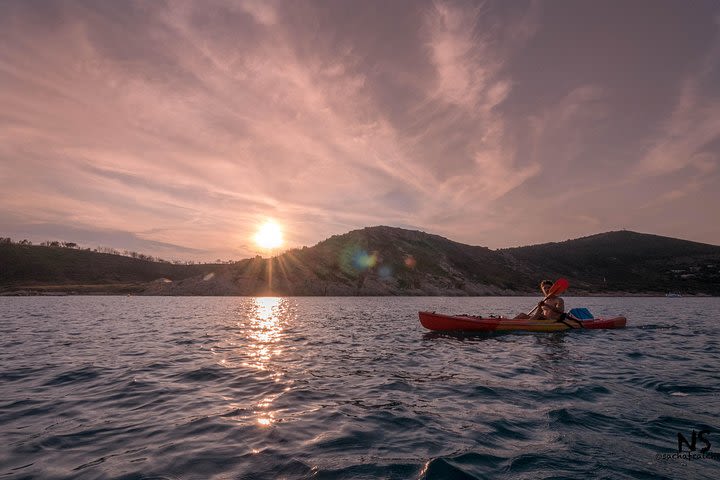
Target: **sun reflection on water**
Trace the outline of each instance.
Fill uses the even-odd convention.
[[[275,356],[280,355],[282,351],[279,345],[279,341],[282,334],[281,317],[280,311],[283,299],[275,297],[260,297],[254,299],[253,312],[250,318],[248,337],[250,341],[248,352],[249,361],[246,365],[262,370],[268,370],[270,360]]]
[[[278,297],[259,297],[253,299],[247,332],[248,348],[246,352],[247,358],[246,366],[262,371],[270,372],[275,382],[280,382],[283,376],[281,371],[273,371],[271,361],[282,354],[282,350],[280,341],[283,335],[282,318],[286,300]],[[283,392],[266,394],[255,406],[254,413],[256,417],[257,424],[264,427],[270,426],[276,422],[275,414],[272,408],[272,404]]]
[[[286,378],[285,372],[287,361],[282,362],[283,356],[292,352],[292,348],[286,351],[287,346],[283,340],[287,333],[285,329],[292,320],[294,312],[291,302],[286,298],[276,297],[257,297],[243,301],[238,311],[236,321],[228,329],[230,336],[225,339],[224,357],[217,362],[225,368],[236,369],[244,379],[237,396],[229,396],[225,397],[231,412],[248,412],[235,418],[239,421],[251,420],[261,427],[268,427],[283,419],[278,418],[279,411],[274,402],[284,394],[291,390],[291,381]],[[271,379],[271,384],[266,383]]]

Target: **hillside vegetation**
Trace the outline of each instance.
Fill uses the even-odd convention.
[[[720,247],[671,238],[625,231],[605,233],[563,242],[497,250],[463,244],[435,235],[392,227],[368,227],[332,237],[312,247],[291,250],[272,259],[252,258],[229,264],[178,265],[68,248],[11,244],[0,244],[0,293],[10,294],[19,292],[130,293],[157,295],[494,295],[536,294],[539,279],[567,277],[571,284],[570,294],[662,294],[669,292],[688,294],[720,295]]]
[[[632,293],[649,292],[680,292],[688,294],[720,294],[720,247],[706,244],[648,234],[642,234],[629,231],[617,231],[561,242],[501,250],[517,259],[521,263],[533,268],[532,273],[537,276],[544,274],[552,278],[561,275],[571,280],[575,290],[590,292],[605,291],[618,291]]]

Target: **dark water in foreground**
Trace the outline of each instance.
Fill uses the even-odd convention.
[[[630,326],[624,330],[469,337],[456,337],[425,333],[418,323],[417,310],[426,309],[455,313],[509,313],[529,309],[537,299],[507,298],[234,298],[106,297],[0,298],[0,478],[504,478],[720,478],[720,459],[664,460],[655,457],[676,452],[678,431],[690,441],[693,430],[709,429],[710,454],[720,455],[720,299],[646,298],[566,299],[568,306],[588,306],[596,314],[627,314]],[[706,445],[698,439],[696,453]]]

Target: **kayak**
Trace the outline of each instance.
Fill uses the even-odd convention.
[[[607,318],[597,318],[574,321],[569,319],[565,323],[553,320],[514,319],[498,317],[485,318],[476,316],[462,315],[446,315],[433,312],[419,311],[420,324],[427,329],[435,331],[495,332],[518,331],[545,332],[553,332],[567,330],[574,328],[597,329],[606,329],[623,328],[626,324],[626,318],[622,316]],[[581,322],[582,327],[577,324]]]

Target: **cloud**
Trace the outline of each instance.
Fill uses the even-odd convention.
[[[423,101],[414,111],[419,127],[412,135],[392,120],[392,106],[377,102],[384,87],[373,74],[372,52],[362,50],[354,37],[343,42],[290,28],[282,12],[269,3],[243,2],[237,7],[214,3],[201,7],[188,3],[148,11],[140,4],[116,24],[107,15],[111,12],[70,4],[58,24],[46,32],[13,32],[39,60],[31,63],[17,49],[3,49],[16,90],[1,98],[13,117],[3,158],[23,156],[37,159],[18,166],[14,176],[23,179],[24,194],[14,204],[31,215],[115,229],[129,229],[166,242],[165,231],[192,232],[192,225],[213,225],[219,240],[212,242],[207,234],[187,235],[188,246],[215,244],[263,215],[289,217],[303,213],[306,219],[358,226],[379,223],[421,224],[444,217],[446,210],[476,212],[538,172],[537,165],[514,169],[513,150],[505,137],[504,118],[493,110],[511,93],[511,82],[502,76],[490,39],[478,37],[478,22],[485,20],[479,8],[466,9],[437,2],[426,12],[427,60],[435,67],[440,83],[406,81]],[[71,209],[82,214],[54,216],[36,202],[49,202],[53,195],[61,195],[62,212]],[[51,171],[41,190],[31,196],[34,171],[44,163]],[[301,49],[311,40],[315,54],[306,56]],[[35,11],[21,9],[19,15],[33,16]],[[47,45],[62,45],[62,50],[47,49]]]
[[[266,26],[271,26],[277,24],[277,14],[275,6],[268,0],[244,0],[240,2],[241,8],[253,16],[254,19],[259,23]]]
[[[489,78],[498,67],[489,57],[488,39],[484,39],[474,30],[481,12],[480,8],[466,9],[456,8],[445,2],[436,2],[428,15],[430,38],[428,42],[432,61],[436,67],[438,76],[437,95],[451,103],[471,107],[475,106],[482,92],[486,89]]]
[[[23,223],[27,220],[23,216],[0,213],[0,220],[4,227],[4,234],[17,241],[27,239],[37,244],[44,241],[71,241],[77,243],[83,248],[112,247],[121,250],[144,252],[152,251],[154,254],[165,255],[167,260],[176,260],[182,259],[172,255],[190,256],[204,258],[209,261],[215,259],[207,257],[205,250],[185,247],[180,243],[170,243],[151,240],[144,238],[140,235],[121,230],[109,230],[93,228],[85,228],[64,224],[42,223]]]
[[[720,73],[720,31],[716,26],[714,42],[705,55],[698,70],[686,76],[681,86],[677,101],[670,117],[665,121],[660,134],[638,164],[635,174],[639,176],[646,175],[666,175],[688,167],[693,169],[702,175],[717,168],[718,151],[707,151],[711,144],[720,139],[720,97],[717,92],[717,78]]]
[[[432,203],[443,208],[428,208],[421,217],[425,223],[444,231],[450,228],[464,228],[468,218],[484,216],[496,200],[521,185],[540,171],[540,167],[536,162],[520,163],[506,117],[499,108],[512,92],[513,81],[504,70],[506,58],[512,49],[519,47],[532,36],[534,17],[526,16],[511,23],[505,44],[497,32],[501,31],[497,18],[483,5],[463,6],[447,2],[434,2],[424,15],[428,58],[435,71],[435,81],[426,87],[424,105],[416,112],[423,126],[414,138],[418,146],[411,152],[416,159],[420,158],[432,176],[438,180],[432,190]]]

